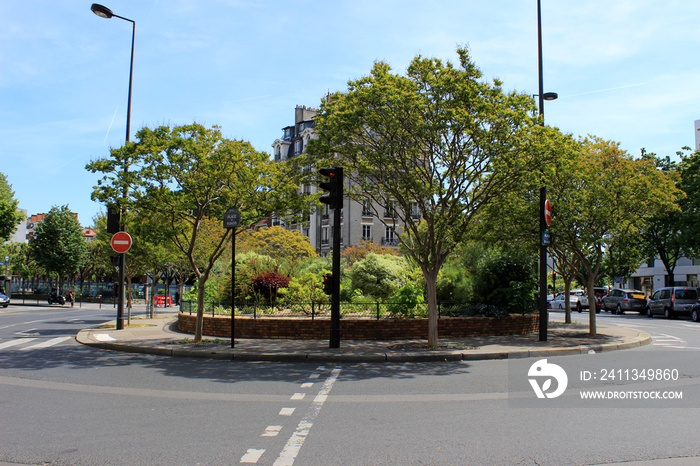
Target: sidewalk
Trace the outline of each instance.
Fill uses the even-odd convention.
[[[549,322],[548,341],[540,342],[538,334],[458,338],[442,338],[437,349],[427,349],[425,340],[373,341],[349,340],[341,340],[339,348],[329,348],[329,340],[251,339],[236,339],[235,348],[231,348],[231,339],[205,336],[201,345],[195,346],[192,342],[194,335],[180,332],[177,328],[177,315],[171,314],[152,319],[132,319],[131,327],[115,331],[113,322],[111,328],[86,329],[79,332],[75,339],[80,343],[102,349],[169,356],[251,361],[366,362],[449,361],[543,357],[629,349],[649,344],[652,338],[645,332],[614,326],[598,326],[598,336],[589,337],[587,325]]]

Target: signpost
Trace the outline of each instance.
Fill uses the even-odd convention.
[[[125,272],[124,268],[126,263],[125,258],[125,254],[130,248],[132,244],[132,239],[130,235],[124,231],[121,231],[114,234],[111,239],[111,246],[114,251],[120,255],[119,272],[118,303],[117,319],[116,326],[117,330],[122,330],[124,327],[124,318],[123,314],[124,304],[124,276]]]
[[[225,211],[223,223],[225,228],[234,230],[231,232],[232,252],[232,259],[231,294],[231,348],[235,347],[234,331],[235,329],[235,318],[234,320],[235,312],[235,229],[240,226],[240,213],[237,208],[233,207]]]

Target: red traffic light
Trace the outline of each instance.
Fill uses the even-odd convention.
[[[324,190],[328,191],[328,195],[320,198],[320,201],[325,204],[328,204],[331,209],[342,209],[343,199],[343,169],[340,167],[335,167],[333,168],[327,168],[318,170],[320,174],[329,178],[329,181],[319,183],[319,187]]]

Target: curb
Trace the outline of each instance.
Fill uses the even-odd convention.
[[[157,344],[151,345],[114,342],[100,342],[90,339],[90,333],[95,329],[85,329],[76,334],[76,341],[87,346],[106,350],[163,356],[238,361],[295,362],[327,362],[350,363],[366,362],[371,363],[390,362],[394,363],[413,362],[452,362],[482,360],[515,359],[556,356],[576,355],[630,349],[650,344],[651,336],[646,332],[638,331],[636,336],[621,342],[567,347],[502,350],[465,352],[461,351],[445,351],[432,353],[418,352],[392,353],[378,352],[356,353],[336,353],[327,351],[269,352],[239,350],[227,348],[225,351],[209,348],[192,349],[188,348],[168,348],[167,345]]]

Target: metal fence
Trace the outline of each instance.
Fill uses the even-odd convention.
[[[236,303],[235,316],[249,316],[253,318],[270,317],[280,318],[289,317],[304,317],[312,319],[319,317],[330,317],[330,303],[313,302],[309,303],[281,303],[273,305],[257,302]],[[340,302],[340,309],[341,317],[351,318],[382,319],[412,317],[428,317],[427,303],[411,304],[397,302],[393,303],[368,302],[364,303]],[[479,316],[504,318],[510,314],[502,309],[487,305],[470,303],[438,303],[438,317],[475,317]],[[210,315],[231,316],[231,303],[205,301],[204,306],[204,315]],[[197,312],[197,301],[182,300],[180,304],[180,312],[192,314]]]

